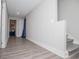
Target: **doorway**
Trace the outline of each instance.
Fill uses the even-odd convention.
[[[16,34],[16,20],[10,20],[10,27],[9,36],[14,36],[15,38]]]

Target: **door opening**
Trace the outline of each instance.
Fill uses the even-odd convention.
[[[16,20],[10,20],[10,27],[9,36],[16,36]]]

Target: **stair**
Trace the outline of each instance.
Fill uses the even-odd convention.
[[[73,39],[71,39],[67,38],[67,49],[69,56],[74,55],[78,53],[79,53],[79,45],[78,44],[74,44],[73,41]]]
[[[75,44],[71,45],[70,44],[67,48],[67,49],[69,56],[75,54],[77,54],[79,51],[79,45]]]
[[[73,43],[73,39],[71,39],[67,38],[67,46],[70,45],[74,44]]]

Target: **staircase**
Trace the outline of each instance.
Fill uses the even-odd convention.
[[[68,56],[72,56],[78,53],[79,53],[79,45],[72,42],[75,40],[68,38],[67,39],[67,46]]]

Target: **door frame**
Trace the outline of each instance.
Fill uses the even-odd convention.
[[[11,26],[10,28],[11,24],[11,21],[15,21],[15,38],[16,36],[16,28],[17,20],[10,19],[9,24],[9,37],[10,35],[10,30]]]

